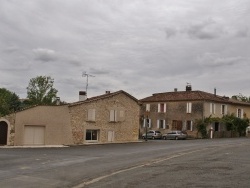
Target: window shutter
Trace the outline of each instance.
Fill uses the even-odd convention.
[[[158,105],[158,112],[160,112],[160,102]]]
[[[189,113],[193,112],[192,111],[192,103],[190,101],[189,106]]]
[[[163,129],[166,129],[165,119],[164,121],[163,119]]]
[[[92,121],[95,121],[95,109],[92,109]]]
[[[88,112],[88,121],[95,121],[95,109],[89,109]]]
[[[117,120],[116,115],[117,117],[117,111],[115,110],[110,110],[110,121],[116,121]]]
[[[241,118],[245,117],[244,116],[244,112],[242,108],[241,113]]]
[[[143,126],[145,129],[146,125],[146,119],[144,119],[143,122]]]
[[[160,126],[160,120],[157,120],[157,127],[159,130]]]
[[[193,131],[193,121],[191,119],[191,123],[190,130]]]
[[[146,111],[150,111],[150,104],[146,104]]]
[[[216,104],[214,102],[214,104],[213,107],[214,105],[213,113],[216,114]]]
[[[223,105],[221,105],[221,114],[223,114]],[[224,105],[224,109],[225,111],[225,107]],[[224,113],[225,113],[225,112],[224,111]]]
[[[225,114],[228,114],[227,109],[228,111],[227,106],[227,105],[225,105]]]
[[[210,103],[210,114],[212,114],[212,103]]]
[[[166,111],[166,103],[164,103],[164,114]]]
[[[149,119],[149,123],[148,127],[151,128],[151,119]]]

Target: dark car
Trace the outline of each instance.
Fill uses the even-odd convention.
[[[186,132],[175,130],[177,131],[172,131],[168,133],[162,135],[162,137],[164,140],[171,139],[178,140],[180,139],[185,140],[187,137],[187,133],[184,133]]]
[[[152,130],[151,130],[147,132],[147,139],[161,139],[162,137],[162,135],[160,131]],[[142,139],[145,139],[146,138],[146,134],[145,132],[142,136]]]

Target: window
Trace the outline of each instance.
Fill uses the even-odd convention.
[[[190,131],[193,131],[193,122],[191,120],[187,120],[189,121],[186,121],[186,129]]]
[[[117,111],[115,110],[110,110],[110,122],[116,122],[117,120]]]
[[[98,130],[86,130],[86,138],[84,139],[91,141],[89,140],[97,141],[98,139]]]
[[[192,104],[193,103],[189,102],[187,104],[187,113],[191,113],[192,111]]]
[[[143,127],[144,127],[148,126],[146,127],[151,128],[151,119],[144,119],[143,123]]]
[[[157,120],[157,128],[166,129],[166,127],[165,120]]]
[[[112,109],[111,111],[110,109],[110,122],[114,122],[123,121],[125,120],[125,111],[123,110],[116,110]]]
[[[87,120],[90,121],[95,121],[95,109],[88,109],[88,115]]]
[[[210,114],[215,114],[215,104],[214,103],[210,103]]]
[[[239,118],[243,118],[243,109],[237,109],[237,117]]]
[[[146,104],[146,111],[148,111],[149,113],[150,109],[150,104]]]
[[[159,103],[158,106],[158,112],[163,113],[167,112],[166,111],[166,103]]]
[[[223,105],[225,104],[221,105],[221,114],[223,115],[227,114],[227,105]]]

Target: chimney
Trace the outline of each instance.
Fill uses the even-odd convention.
[[[216,88],[214,88],[214,94],[216,97]]]
[[[87,98],[87,93],[84,91],[79,91],[79,101],[85,101]]]
[[[177,92],[179,90],[176,88],[174,88],[174,92]]]
[[[108,94],[110,94],[110,91],[106,91],[105,93]]]
[[[192,91],[192,87],[190,83],[187,83],[186,87],[186,91]]]

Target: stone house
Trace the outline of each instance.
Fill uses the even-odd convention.
[[[138,140],[139,128],[139,117],[140,107],[137,99],[124,91],[112,92],[114,93],[107,92],[106,94],[95,97],[89,98],[80,95],[80,101],[73,103],[63,105],[51,106],[34,106],[4,117],[0,118],[0,145],[13,145],[17,146],[28,145],[63,145],[86,144],[92,143],[131,142]]]
[[[174,92],[156,93],[151,96],[145,98],[140,100],[142,104],[141,112],[141,116],[140,135],[145,132],[145,126],[148,124],[149,129],[159,130],[163,133],[167,133],[171,130],[182,130],[187,132],[189,136],[195,137],[199,136],[195,127],[194,122],[199,119],[202,119],[208,117],[217,117],[221,118],[226,114],[230,114],[234,113],[236,116],[241,118],[246,117],[250,117],[250,103],[242,102],[235,100],[228,98],[230,97],[221,96],[217,95],[215,89],[214,93],[209,93],[201,91],[192,91],[192,86],[187,84],[186,91],[177,91],[176,88]],[[215,122],[207,128],[213,129],[215,135],[220,135],[219,132],[226,131],[226,127],[221,123]],[[148,117],[149,121],[144,120]]]

